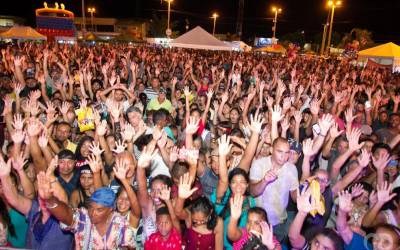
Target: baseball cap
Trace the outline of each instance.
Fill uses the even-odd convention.
[[[302,154],[302,145],[300,143],[293,139],[291,139],[289,140],[290,150],[292,150],[300,154],[301,152]]]

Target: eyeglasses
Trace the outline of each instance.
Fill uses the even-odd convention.
[[[317,177],[316,179],[319,183],[327,185],[331,182],[327,179]]]

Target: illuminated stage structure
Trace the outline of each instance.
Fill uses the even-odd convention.
[[[36,9],[36,30],[42,34],[47,36],[47,41],[61,40],[68,41],[68,40],[72,41],[76,40],[76,34],[77,36],[76,28],[74,24],[74,13],[70,11],[66,10],[64,4],[55,3],[54,7],[49,7],[45,1],[44,3],[44,8]]]

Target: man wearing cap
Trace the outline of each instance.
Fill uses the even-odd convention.
[[[162,108],[167,110],[167,111],[171,113],[172,109],[172,105],[170,101],[167,99],[166,98],[166,90],[162,87],[161,87],[158,92],[158,96],[150,101],[147,106],[147,110],[158,110]]]
[[[71,231],[75,236],[75,248],[83,250],[106,249],[135,249],[134,233],[133,228],[129,225],[129,221],[114,210],[116,195],[110,188],[103,187],[96,190],[89,199],[89,203],[88,208],[73,209],[63,202],[54,197],[52,191],[49,180],[44,176],[38,180],[39,184],[39,195],[45,202],[47,208],[55,218],[59,219],[61,228],[67,231]]]

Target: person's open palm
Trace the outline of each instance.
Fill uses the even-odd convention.
[[[178,192],[179,198],[184,199],[186,199],[190,197],[198,188],[196,187],[192,189],[191,187],[192,181],[190,177],[189,178],[189,173],[185,173],[184,175],[180,177],[179,187],[178,188]]]

